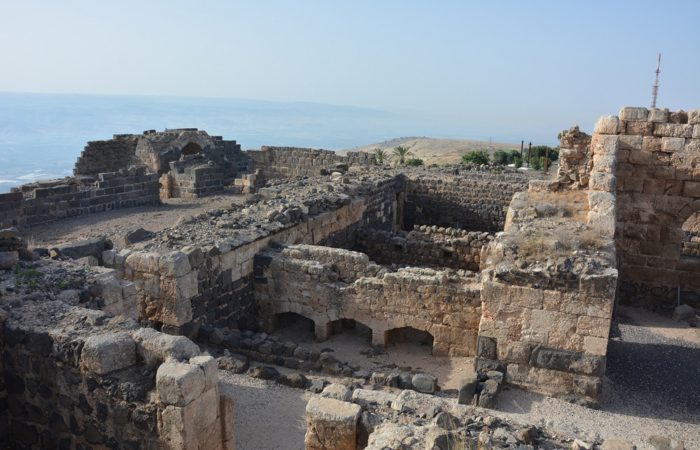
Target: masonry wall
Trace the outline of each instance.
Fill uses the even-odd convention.
[[[364,152],[349,152],[343,156],[337,154],[333,151],[325,150],[317,150],[308,148],[280,147],[263,146],[260,151],[247,150],[250,164],[250,170],[262,169],[266,178],[285,178],[301,176],[317,176],[330,174],[330,169],[336,164],[345,165],[345,170],[354,165],[368,166],[377,164],[374,156]]]
[[[137,324],[125,322],[108,328],[102,326],[111,319],[102,313],[74,308],[62,311],[71,319],[82,313],[87,320],[81,325],[57,325],[53,328],[30,326],[7,322],[3,326],[2,359],[3,403],[6,407],[0,415],[4,421],[6,434],[2,436],[4,447],[11,442],[11,448],[170,449],[198,448],[203,449],[232,449],[234,444],[233,402],[218,392],[218,366],[214,358],[200,356],[198,347],[183,337],[172,337],[147,329],[139,329]]]
[[[340,249],[305,245],[297,245],[278,250],[268,249],[256,257],[256,299],[260,307],[261,326],[268,331],[274,331],[277,314],[292,312],[314,320],[317,340],[325,340],[330,336],[334,322],[343,319],[353,319],[371,328],[373,344],[386,345],[389,330],[410,327],[430,333],[434,337],[433,354],[440,356],[469,356],[475,353],[478,324],[481,316],[481,304],[479,298],[479,285],[472,279],[448,274],[439,270],[410,268],[390,273],[383,271],[364,254]]]
[[[355,232],[355,250],[366,254],[374,261],[380,264],[397,264],[434,267],[446,267],[457,270],[461,269],[476,272],[480,270],[479,266],[481,249],[492,237],[489,233],[471,232],[466,231],[423,226],[419,228],[416,224],[417,229],[404,236],[391,232],[368,229],[360,229]]]
[[[22,186],[14,192],[0,195],[0,227],[23,226],[32,226],[72,217],[97,213],[114,209],[128,208],[142,205],[159,203],[158,174],[145,173],[145,168],[142,166],[138,168],[132,167],[129,171],[100,174],[97,179],[83,179],[69,178],[47,182],[39,182]]]
[[[412,230],[415,225],[434,225],[472,231],[481,231],[496,232],[503,229],[508,205],[514,194],[527,189],[527,179],[520,175],[502,175],[466,172],[449,179],[443,179],[422,176],[407,178],[406,183],[406,195],[404,209],[403,229]]]
[[[139,135],[125,134],[120,135],[114,135],[113,139],[101,141],[94,141],[88,142],[81,154],[77,159],[73,173],[75,175],[94,175],[99,173],[116,172],[129,166],[136,163],[135,153]]]
[[[700,292],[700,258],[683,254],[684,233],[681,226],[695,212],[700,211],[700,110],[670,112],[666,109],[622,108],[619,116],[604,116],[597,122],[591,144],[592,149],[602,152],[617,160],[616,183],[612,185],[617,192],[618,205],[616,239],[620,264],[620,302],[651,306],[674,306],[678,303],[677,292],[680,284],[682,298]]]

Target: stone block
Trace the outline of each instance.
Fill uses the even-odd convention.
[[[577,374],[588,375],[602,377],[605,371],[606,357],[597,355],[589,355],[574,351],[543,347],[537,347],[531,352],[530,363],[531,366],[551,370]]]
[[[652,136],[655,123],[649,122],[627,122],[626,125],[625,135]]]
[[[629,156],[628,162],[631,164],[648,165],[652,163],[652,155],[650,152],[644,151],[635,150],[631,150]]]
[[[577,333],[587,336],[591,336],[608,339],[610,328],[610,321],[606,319],[595,317],[591,317],[583,315],[578,318],[577,327]]]
[[[615,171],[617,164],[617,155],[602,155],[594,157],[594,166],[593,170],[597,172],[609,173],[611,174],[615,173]]]
[[[648,442],[654,450],[685,450],[684,442],[664,436],[654,435],[648,438]]]
[[[620,136],[614,135],[594,135],[591,140],[591,150],[594,155],[616,155],[619,148]]]
[[[164,362],[170,359],[181,360],[188,360],[201,354],[199,347],[189,339],[184,336],[174,336],[162,333],[149,328],[141,328],[132,333],[132,337],[136,343],[136,349],[140,358],[144,361],[149,368],[154,369]]]
[[[156,374],[156,381],[157,391],[161,402],[168,405],[179,406],[185,406],[191,403],[195,399],[199,397],[205,389],[206,383],[206,376],[200,365],[174,362],[169,362],[161,365]]]
[[[616,116],[602,116],[597,119],[594,128],[594,134],[615,135],[618,133],[619,127],[619,118]]]
[[[190,359],[189,362],[190,364],[194,364],[198,366],[204,371],[205,377],[205,383],[206,389],[214,387],[218,385],[218,361],[212,357],[207,355],[208,356],[198,356]]]
[[[362,407],[363,409],[367,409],[371,403],[375,403],[378,405],[388,406],[397,399],[397,396],[388,392],[363,389],[357,389],[352,392],[352,402]]]
[[[642,136],[627,135],[623,135],[619,137],[619,150],[642,150],[643,138]]]
[[[586,354],[605,356],[607,352],[607,345],[608,341],[607,339],[590,336],[585,336],[583,344],[584,344],[584,350]]]
[[[81,355],[82,365],[92,372],[103,375],[131,366],[136,363],[136,349],[134,341],[130,336],[122,333],[110,333],[108,334],[90,336],[85,342]]]
[[[661,151],[662,145],[661,137],[644,136],[643,139],[642,150],[649,153],[653,152],[657,152]]]
[[[124,264],[126,267],[136,272],[147,272],[153,274],[159,274],[159,263],[160,255],[156,253],[136,252],[131,252],[126,258]],[[116,262],[116,256],[115,258],[115,264]]]
[[[189,273],[192,269],[187,255],[180,251],[171,253],[160,256],[159,263],[159,269],[161,276],[173,278],[183,277]]]
[[[485,358],[490,359],[497,359],[497,343],[495,339],[483,336],[478,336],[477,341],[477,348],[476,353],[477,357]]]
[[[669,113],[669,108],[653,108],[649,111],[648,120],[651,122],[660,123],[664,123],[668,121]]]
[[[617,184],[617,180],[615,176],[607,173],[601,173],[597,172],[591,174],[589,185],[590,189],[595,190],[607,192],[614,192]]]
[[[692,138],[696,138],[694,139],[700,138],[700,124],[697,124],[693,126]]]
[[[678,321],[687,319],[692,318],[695,314],[695,309],[689,305],[685,304],[676,307],[672,316],[673,319]]]
[[[700,154],[700,139],[686,139],[685,142],[684,150],[687,154],[688,153]]]
[[[352,402],[352,391],[347,387],[343,385],[335,383],[332,383],[325,387],[322,392],[321,395],[322,398],[329,398],[345,402]]]
[[[307,422],[307,430],[305,438],[306,450],[356,450],[357,426],[361,413],[361,408],[357,405],[332,399],[313,397],[306,406]]]
[[[573,378],[573,385],[575,394],[587,396],[593,398],[598,398],[602,390],[602,379],[597,377],[592,377],[581,375],[575,375]]]
[[[647,121],[649,112],[647,108],[641,107],[624,107],[620,109],[619,120],[626,121]]]
[[[162,413],[161,434],[172,449],[185,449],[194,448],[210,439],[205,434],[217,433],[212,439],[216,444],[222,440],[220,425],[213,430],[209,429],[212,424],[216,424],[219,411],[218,388],[212,388],[203,393],[186,406],[182,407],[170,405],[165,408]],[[199,448],[214,448],[206,446],[199,446]]]
[[[696,198],[700,197],[700,182],[694,181],[685,181],[684,184],[683,195],[687,197],[696,197]]]
[[[476,373],[472,373],[466,378],[460,382],[459,386],[458,403],[468,405],[472,402],[478,383],[478,378]]]
[[[412,380],[413,390],[423,393],[434,394],[437,390],[437,377],[425,374],[415,374]]]
[[[19,253],[15,251],[11,252],[0,252],[0,270],[4,270],[11,269],[16,265],[18,261]]]
[[[685,139],[683,138],[667,137],[662,138],[661,150],[668,153],[675,152],[683,152],[684,148]]]
[[[694,109],[688,111],[688,124],[700,124],[700,109]]]

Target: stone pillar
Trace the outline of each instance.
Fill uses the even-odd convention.
[[[361,406],[328,398],[313,397],[306,406],[307,420],[307,431],[305,437],[305,450],[356,450],[357,424],[361,414]]]
[[[332,322],[328,322],[324,324],[315,324],[315,337],[318,342],[323,342],[329,338],[332,334],[332,328],[333,330]]]
[[[387,343],[388,339],[388,331],[378,330],[372,329],[372,342],[373,346],[377,347],[377,346],[381,345],[382,349],[384,349]]]
[[[196,448],[203,450],[233,449],[235,442],[233,436],[233,403],[231,399],[220,397],[218,385],[218,365],[215,359],[209,356],[190,358],[189,363],[171,362],[162,364],[157,371],[156,382],[158,396],[163,408],[162,419],[159,423],[159,437],[172,449],[187,449]]]

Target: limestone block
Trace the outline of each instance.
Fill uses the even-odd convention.
[[[653,130],[655,124],[651,122],[636,122],[632,121],[630,122],[626,122],[626,128],[625,132],[627,135],[650,136],[653,134]]]
[[[16,265],[18,261],[19,256],[19,252],[14,251],[12,252],[0,252],[0,270],[12,269]]]
[[[595,355],[600,355],[604,356],[607,352],[607,346],[608,340],[606,339],[590,336],[585,336],[584,339],[584,349],[585,353]]]
[[[617,180],[615,176],[607,173],[601,173],[597,172],[592,174],[589,183],[589,188],[593,190],[603,191],[608,192],[614,192],[617,184]]]
[[[624,107],[620,109],[619,120],[628,121],[647,121],[649,112],[647,108],[641,107]]]
[[[119,333],[110,333],[108,334],[90,336],[85,342],[81,355],[82,365],[92,372],[103,375],[131,366],[136,363],[136,350],[134,341],[127,334]]]
[[[160,282],[160,298],[165,301],[174,303],[188,300],[197,295],[198,291],[198,286],[197,271],[190,271],[185,275],[177,278],[161,277]]]
[[[375,402],[379,405],[389,406],[398,397],[395,395],[387,392],[362,389],[355,389],[352,394],[352,402],[359,405],[363,408],[368,408],[371,402]]]
[[[688,111],[688,124],[700,124],[700,109],[694,109]]]
[[[361,414],[361,408],[357,405],[332,399],[313,397],[306,406],[307,420],[307,429],[305,440],[306,450],[356,450],[357,424]]]
[[[658,123],[654,125],[654,136],[664,137],[688,138],[692,137],[693,125],[685,124],[669,124],[671,123],[664,124]]]
[[[519,386],[532,391],[541,393],[550,396],[555,396],[561,393],[570,393],[572,388],[574,374],[543,368],[533,367],[527,364],[509,364],[507,368],[506,379],[507,384]]]
[[[349,402],[352,401],[352,391],[347,387],[343,385],[335,383],[332,383],[325,387],[321,394],[321,398],[329,398],[334,399],[345,402]]]
[[[209,426],[216,423],[219,410],[218,388],[212,388],[203,393],[186,406],[182,407],[170,405],[163,410],[160,436],[164,437],[170,448],[177,449],[200,448],[204,449],[215,448],[200,444],[205,440],[207,436],[200,436],[202,431],[208,431]],[[213,440],[219,443],[222,439],[221,427],[217,426],[213,431],[216,435]]]
[[[591,140],[591,149],[594,155],[616,155],[619,148],[620,142],[620,136],[614,135],[613,136],[607,135],[594,135]]]
[[[619,118],[616,116],[602,116],[597,119],[594,128],[594,134],[615,135],[618,133],[619,127]]]
[[[189,322],[193,319],[193,311],[191,303],[189,300],[177,302],[176,303],[166,302],[161,303],[162,308],[159,314],[155,316],[165,324],[175,326],[182,326]]]
[[[159,274],[159,263],[160,255],[156,253],[136,252],[132,252],[125,258],[124,266],[136,272],[146,272],[154,274]],[[118,254],[115,258],[115,265],[117,262]]]
[[[413,390],[424,393],[433,394],[437,391],[437,377],[425,374],[417,374],[413,376],[412,380]]]
[[[700,139],[686,139],[685,142],[684,150],[687,154],[688,153],[700,154]]]
[[[187,255],[180,251],[178,251],[161,256],[159,260],[159,268],[161,276],[174,278],[186,276],[192,269]]]
[[[664,123],[668,121],[669,113],[669,108],[652,108],[649,112],[648,120],[651,122]]]
[[[198,356],[190,359],[188,363],[197,365],[204,371],[205,375],[205,381],[206,389],[214,387],[218,385],[218,363],[216,359],[212,357],[207,355],[208,356]]]
[[[615,216],[616,210],[616,196],[609,192],[593,191],[589,191],[588,196],[589,205],[590,209],[598,213]]]
[[[185,406],[191,403],[195,399],[199,397],[205,389],[206,383],[206,379],[205,374],[201,367],[195,364],[191,364],[174,362],[166,362],[159,367],[156,376],[156,381],[157,391],[161,402],[165,404],[177,406]]]
[[[579,316],[577,324],[577,333],[584,335],[608,339],[610,328],[610,321],[606,319],[586,316]]]
[[[684,149],[685,138],[663,137],[662,142],[661,150],[664,152],[682,152]]]
[[[700,138],[700,124],[697,124],[693,126],[692,138]]]
[[[220,389],[220,409],[219,411],[223,437],[224,440],[223,445],[223,450],[235,450],[235,428],[234,401],[227,391]]]
[[[399,394],[391,404],[391,408],[398,411],[409,409],[414,411],[419,415],[427,412],[434,408],[441,408],[445,405],[444,400],[433,395],[421,393],[411,390],[404,390]]]
[[[617,164],[617,155],[603,155],[601,156],[597,156],[594,159],[594,171],[599,172],[614,174]]]
[[[623,135],[619,137],[619,150],[642,150],[643,138],[642,136]]]
[[[647,152],[657,152],[661,151],[661,138],[649,136],[645,136],[643,139],[642,151]]]
[[[576,316],[571,315],[554,311],[533,310],[531,316],[531,322],[524,325],[524,329],[531,329],[540,332],[547,332],[556,331],[565,334],[571,334],[576,332],[577,320]]]
[[[136,343],[136,349],[140,358],[144,361],[149,368],[154,369],[164,362],[171,359],[178,360],[188,360],[201,354],[199,347],[193,342],[184,336],[174,336],[162,333],[149,328],[141,328],[132,333],[132,337]]]

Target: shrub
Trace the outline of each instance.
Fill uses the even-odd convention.
[[[493,155],[493,159],[495,163],[502,165],[504,165],[508,164],[508,155],[505,151],[501,150],[496,150]]]
[[[424,162],[422,159],[418,158],[410,158],[412,159],[407,159],[405,162],[406,165],[417,166],[421,166],[425,163]]]
[[[489,164],[489,156],[487,152],[483,151],[474,151],[462,156],[463,163],[485,164]]]
[[[515,156],[513,163],[515,168],[518,169],[523,165],[522,159],[518,156],[516,158]]]

